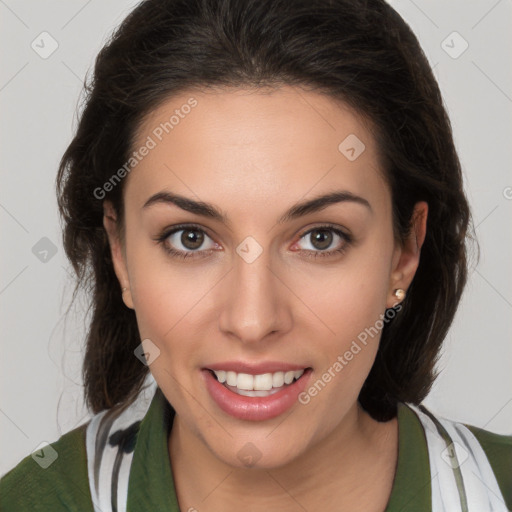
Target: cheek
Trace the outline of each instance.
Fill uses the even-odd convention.
[[[385,309],[389,283],[391,254],[386,248],[375,244],[367,244],[369,248],[365,247],[349,255],[338,265],[333,266],[329,271],[321,270],[300,271],[301,289],[307,292],[307,301],[313,311],[325,322],[326,334],[330,328],[332,334],[345,342],[348,338],[357,336],[360,331],[374,324]]]
[[[373,267],[374,275],[369,269],[356,275],[349,273],[341,279],[330,284],[329,288],[322,296],[317,298],[315,305],[326,327],[316,328],[316,358],[318,362],[309,384],[299,401],[306,406],[311,417],[323,417],[321,429],[326,434],[336,425],[346,412],[357,400],[361,389],[375,361],[385,317],[385,295],[383,283],[378,271]]]
[[[208,308],[209,301],[208,295],[213,286],[207,280],[174,271],[161,272],[155,267],[144,271],[144,276],[140,273],[136,291],[136,297],[134,303],[140,333],[143,337],[153,339],[162,351],[175,355],[175,351],[193,352],[196,347],[196,341],[205,337],[204,326],[208,318],[214,318]]]
[[[355,282],[351,284],[351,279],[347,279],[323,299],[322,318],[329,330],[324,329],[325,333],[320,339],[323,346],[320,350],[324,354],[322,371],[330,370],[339,373],[343,373],[343,380],[348,379],[364,380],[372,365],[377,351],[383,325],[382,320],[385,309],[382,298],[369,283]],[[336,362],[340,363],[342,367],[338,364],[333,368]],[[368,274],[364,274],[365,278],[369,278]]]
[[[338,382],[351,383],[350,389],[356,391],[362,384],[371,368],[377,352],[381,333],[386,321],[385,313],[388,290],[391,248],[385,239],[378,242],[369,244],[347,258],[329,274],[324,274],[319,280],[319,273],[303,274],[305,289],[312,290],[309,305],[322,321],[323,325],[316,322],[317,330],[316,336],[319,358],[322,362],[319,373],[329,372],[337,376],[331,380]]]
[[[213,286],[209,274],[203,271],[198,272],[197,267],[182,262],[178,263],[172,261],[160,246],[141,243],[133,243],[128,253],[129,270],[133,301],[140,333],[142,339],[149,338],[164,352],[171,350],[173,344],[171,340],[180,340],[178,347],[189,347],[193,350],[193,340],[197,339],[197,332],[199,325],[198,316],[204,316],[209,294]],[[183,340],[188,340],[184,345]]]

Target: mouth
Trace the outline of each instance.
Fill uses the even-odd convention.
[[[313,370],[309,367],[297,367],[278,369],[274,366],[277,371],[261,373],[252,373],[238,372],[220,367],[210,368],[204,368],[201,373],[207,390],[211,398],[221,411],[238,419],[254,421],[262,421],[275,418],[291,408],[298,401],[298,397],[305,389]],[[254,371],[252,367],[249,371]]]
[[[246,373],[238,373],[233,371],[221,370],[209,370],[218,382],[223,385],[232,392],[242,396],[253,397],[267,397],[279,392],[291,385],[302,377],[307,368],[299,370],[281,371],[254,375]]]

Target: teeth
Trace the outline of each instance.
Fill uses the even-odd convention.
[[[272,385],[274,388],[281,387],[283,386],[284,382],[284,373],[282,372],[275,372],[277,373],[273,374],[272,381]]]
[[[253,390],[254,378],[252,375],[248,374],[241,373],[237,375],[237,379],[236,386],[238,389],[245,390]]]
[[[226,382],[226,371],[216,371],[215,373],[219,382],[222,383]]]
[[[238,373],[231,371],[215,370],[214,372],[217,378],[220,383],[225,383],[229,386],[236,387],[240,390],[245,391],[269,391],[275,388],[281,388],[284,384],[288,385],[292,383],[294,379],[299,379],[305,371],[304,369],[301,370],[270,373],[255,375],[242,373]],[[247,396],[259,396],[257,395],[247,394]]]
[[[228,371],[227,373],[226,371],[226,383],[231,386],[237,386],[237,375],[236,373],[232,371]]]
[[[272,373],[265,373],[267,374],[258,375],[254,376],[253,383],[253,390],[263,390],[267,391],[272,389],[273,385],[273,377]]]
[[[295,374],[295,372],[293,371],[289,371],[284,374],[284,382],[285,384],[289,384],[293,381]]]

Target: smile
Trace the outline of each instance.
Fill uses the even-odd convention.
[[[298,380],[303,374],[305,369],[293,371],[281,371],[256,375],[252,375],[247,373],[239,373],[232,371],[219,370],[213,371],[219,383],[223,384],[228,389],[233,392],[243,396],[256,397],[263,397],[271,395],[280,391],[286,386],[292,384],[294,380]]]
[[[246,371],[253,371],[253,373],[237,372],[219,365],[215,369],[205,368],[202,371],[203,380],[213,404],[225,413],[237,419],[253,421],[262,421],[274,418],[289,410],[298,400],[298,396],[306,387],[312,372],[312,368],[296,368],[279,370],[279,366],[274,364],[274,368],[261,368],[265,373],[255,373],[254,368],[242,368]]]

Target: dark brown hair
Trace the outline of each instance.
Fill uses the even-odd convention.
[[[149,370],[134,355],[134,349],[141,343],[134,311],[124,305],[112,263],[109,245],[103,223],[103,205],[94,193],[128,160],[138,127],[145,116],[177,92],[212,87],[278,87],[285,84],[307,88],[349,105],[375,125],[375,134],[392,197],[395,236],[402,241],[409,231],[414,204],[422,199],[429,203],[428,227],[419,266],[400,313],[384,327],[376,360],[358,398],[363,406],[375,419],[386,420],[395,416],[397,400],[419,404],[427,394],[435,378],[438,353],[454,317],[467,276],[467,254],[466,243],[470,214],[463,188],[460,165],[439,88],[418,41],[404,20],[383,0],[145,0],[129,14],[97,56],[92,78],[85,83],[86,95],[75,136],[62,157],[57,178],[58,205],[63,223],[63,246],[78,276],[73,301],[80,286],[90,293],[92,313],[83,368],[86,401],[93,413],[132,401]],[[112,202],[123,227],[123,182],[104,196]]]

